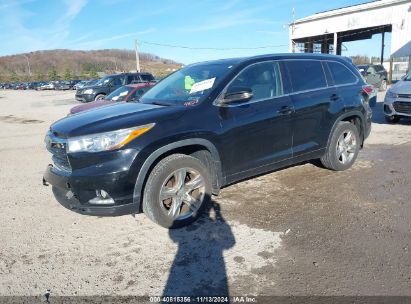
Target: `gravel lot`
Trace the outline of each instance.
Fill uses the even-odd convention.
[[[0,91],[0,196],[0,295],[39,295],[50,289],[52,295],[192,295],[200,294],[229,295],[411,295],[411,205],[410,201],[411,153],[411,119],[396,125],[385,125],[381,111],[381,102],[376,105],[372,133],[353,168],[345,172],[332,172],[317,166],[315,162],[292,167],[227,187],[215,198],[208,214],[195,224],[183,229],[168,231],[150,222],[144,215],[103,218],[84,216],[68,211],[56,202],[49,187],[42,186],[42,175],[50,157],[43,144],[44,135],[52,122],[66,115],[75,102],[73,91],[65,92]]]

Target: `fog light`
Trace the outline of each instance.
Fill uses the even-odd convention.
[[[90,200],[89,201],[90,204],[103,205],[113,205],[114,203],[114,201],[106,191],[102,190],[96,190],[96,197]]]
[[[391,108],[387,105],[384,105],[384,112],[388,114],[391,114],[392,112]]]

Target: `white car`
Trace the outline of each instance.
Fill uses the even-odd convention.
[[[411,117],[411,73],[409,73],[391,87],[387,92],[385,96],[384,103],[384,113],[386,121],[391,123],[395,123],[399,121],[403,117]]]

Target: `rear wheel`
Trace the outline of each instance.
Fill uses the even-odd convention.
[[[195,158],[184,154],[173,154],[160,161],[153,169],[149,176],[144,190],[143,203],[143,211],[152,221],[166,228],[178,228],[189,224],[197,219],[211,198],[211,183],[210,174],[202,162]]]
[[[328,146],[325,154],[321,159],[322,164],[327,168],[333,170],[338,171],[342,171],[347,169],[351,167],[357,158],[360,146],[360,140],[359,133],[357,127],[353,124],[349,122],[339,122],[332,135]]]
[[[389,116],[387,115],[386,114],[385,119],[388,123],[398,123],[400,121],[400,117],[398,116],[393,115]]]

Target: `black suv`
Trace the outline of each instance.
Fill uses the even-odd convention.
[[[319,158],[324,166],[333,170],[345,170],[352,166],[371,129],[371,110],[368,103],[372,88],[366,85],[355,66],[342,56],[303,54],[283,54],[213,61],[189,65],[165,78],[144,95],[139,103],[127,103],[108,106],[66,117],[54,123],[45,137],[46,148],[52,153],[53,164],[47,167],[43,181],[45,185],[51,184],[56,199],[68,209],[87,215],[109,216],[143,212],[152,220],[162,226],[172,228],[185,225],[195,220],[210,200],[212,194],[217,195],[222,187],[241,180],[300,162]]]
[[[365,79],[367,83],[374,86],[384,92],[387,88],[387,78],[388,74],[384,67],[381,65],[374,65],[370,64],[368,65],[358,65],[357,67],[362,75]]]
[[[120,74],[109,75],[104,77],[100,79],[93,85],[89,86],[85,86],[77,90],[75,97],[77,101],[84,102],[91,102],[91,101],[104,99],[106,95],[108,95],[115,90],[124,85],[133,83],[146,82],[151,82],[155,80],[152,74],[148,73],[124,73]]]

